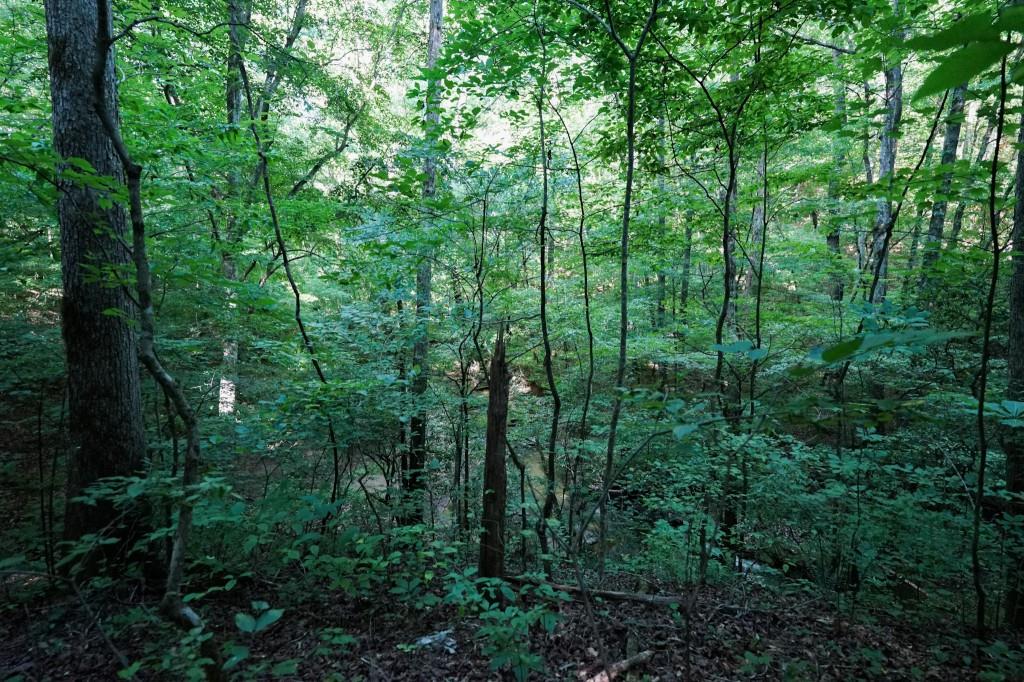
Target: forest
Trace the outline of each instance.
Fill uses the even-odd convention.
[[[0,10],[0,680],[58,680],[1020,680],[1024,674],[1024,1],[952,0],[6,0]]]

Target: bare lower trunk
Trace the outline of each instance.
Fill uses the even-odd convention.
[[[509,377],[506,362],[505,333],[503,325],[499,330],[489,369],[489,385],[483,489],[482,520],[482,533],[480,542],[479,577],[501,577],[504,573],[505,533],[505,523],[507,476],[505,456],[507,428]]]
[[[844,296],[844,268],[841,247],[841,238],[842,226],[840,217],[839,192],[840,180],[846,157],[847,145],[845,139],[837,137],[833,142],[832,172],[829,179],[828,190],[828,212],[829,230],[826,236],[826,243],[831,259],[828,289],[830,298],[834,301],[842,301]],[[835,101],[834,110],[837,123],[841,126],[846,123],[846,84],[842,78],[838,78],[834,91]],[[838,72],[842,64],[840,50],[833,50],[833,63]]]
[[[744,273],[741,289],[741,293],[749,295],[752,291],[758,267],[757,256],[760,251],[760,246],[763,240],[766,223],[764,193],[766,170],[767,155],[765,151],[759,156],[756,168],[756,175],[759,187],[758,196],[752,211],[751,230],[751,236],[747,249],[747,266]]]
[[[555,489],[556,481],[556,449],[561,408],[561,401],[554,375],[548,316],[548,281],[553,265],[553,244],[550,244],[548,222],[548,192],[549,188],[544,113],[545,89],[542,84],[540,95],[537,102],[538,108],[543,188],[541,212],[538,228],[540,255],[540,314],[544,355],[543,364],[550,394],[552,398],[552,414],[546,453],[546,489],[542,515],[538,529],[538,536],[542,552],[545,556],[545,569],[550,575],[550,550],[547,539],[548,525],[555,515],[556,501]]]
[[[965,201],[960,201],[957,206],[951,226],[951,231],[947,243],[946,249],[955,249],[959,242],[959,238],[962,228],[963,220],[967,204]],[[981,139],[975,160],[975,165],[981,164],[984,160],[991,142],[991,137],[993,130],[993,126],[990,120]]]
[[[422,506],[422,493],[424,489],[423,472],[426,461],[426,450],[428,422],[426,408],[421,404],[428,389],[429,363],[429,323],[432,281],[431,253],[421,253],[421,260],[416,273],[416,299],[415,303],[416,323],[412,357],[414,376],[411,389],[414,399],[419,403],[410,422],[410,442],[406,482],[411,504],[416,506],[404,521],[413,523],[419,518]],[[430,0],[428,43],[426,66],[428,70],[436,66],[441,46],[443,11],[443,0]],[[425,124],[428,139],[433,143],[439,133],[440,119],[440,105],[437,79],[432,77],[427,84]],[[422,195],[428,201],[436,196],[437,160],[432,150],[424,162],[424,183]]]
[[[664,207],[664,202],[667,197],[665,177],[667,173],[665,162],[665,153],[663,147],[659,147],[658,154],[658,166],[659,170],[658,181],[659,200],[661,204],[658,214],[658,226],[657,230],[658,238],[662,240],[666,237],[666,213]],[[654,324],[655,329],[660,329],[665,326],[666,316],[666,274],[663,266],[659,265],[657,274],[656,305]],[[665,121],[662,115],[658,123],[660,138],[665,139]]]
[[[903,77],[902,64],[898,61],[885,70],[885,95],[886,113],[880,141],[879,172],[879,181],[885,181],[890,191],[894,187],[898,133],[903,111],[902,93]],[[893,205],[889,196],[879,199],[872,238],[871,253],[873,272],[873,285],[869,296],[872,303],[881,303],[886,298],[889,254],[888,250],[887,237],[893,217]],[[893,13],[899,15],[899,0],[893,0]]]
[[[62,327],[67,365],[70,453],[68,461],[68,497],[63,537],[71,541],[91,533],[110,533],[124,541],[109,548],[108,555],[125,549],[134,534],[117,531],[119,514],[108,500],[92,506],[73,500],[104,476],[130,476],[141,471],[146,446],[142,414],[138,346],[133,327],[134,314],[123,282],[93,281],[90,272],[122,271],[132,260],[126,244],[128,232],[125,211],[121,205],[100,206],[104,193],[61,178],[57,209],[60,228],[62,280]],[[99,175],[125,181],[125,172],[97,115],[92,73],[97,60],[97,6],[95,0],[50,0],[45,4],[55,153],[63,160],[80,159],[89,163]],[[113,59],[107,58],[101,75],[104,100],[116,101]],[[112,124],[119,125],[115,111]],[[70,166],[62,160],[61,170]]]
[[[680,317],[684,317],[689,296],[690,282],[692,263],[692,212],[688,212],[684,229],[684,240],[685,242],[682,263],[682,270],[680,275],[679,296],[679,311]]]
[[[620,239],[619,298],[619,338],[618,357],[615,381],[616,392],[609,423],[609,428],[602,483],[602,492],[598,506],[600,513],[600,571],[603,577],[607,552],[608,517],[607,510],[607,499],[612,480],[618,424],[621,413],[623,396],[620,389],[624,388],[627,357],[629,261],[629,243],[635,163],[635,135],[637,75],[639,57],[647,37],[657,18],[659,0],[652,0],[650,13],[632,51],[627,48],[612,26],[609,9],[608,28],[628,61],[628,75],[626,99],[626,174]]]
[[[940,162],[944,169],[937,197],[933,204],[928,230],[924,238],[920,284],[922,290],[930,287],[930,271],[937,261],[941,247],[948,204],[948,196],[952,186],[953,174],[951,167],[956,161],[961,129],[961,123],[967,86],[964,84],[954,89],[951,96],[950,109],[945,132]]]
[[[244,24],[249,23],[251,8],[248,0],[228,0],[228,44],[227,73],[225,87],[226,123],[232,127],[238,127],[242,119],[243,103],[243,87],[241,73],[246,31]],[[222,370],[218,393],[218,414],[233,414],[237,398],[238,339],[229,331],[222,344]],[[222,276],[229,282],[236,282],[238,278],[234,249],[239,239],[238,220],[233,207],[229,205],[221,234],[215,234],[215,238],[220,243]],[[228,176],[227,203],[237,200],[241,183],[240,173],[235,169],[229,169]],[[235,310],[234,293],[230,288],[226,292],[229,310]]]
[[[1011,278],[1009,288],[1009,312],[1008,381],[1006,399],[1024,403],[1024,155],[1018,154],[1015,179],[1015,196],[1011,252]],[[1002,444],[1006,455],[1006,473],[1007,491],[1013,495],[1012,514],[1019,518],[1024,515],[1024,503],[1020,502],[1024,489],[1024,428],[1004,428],[1001,433]],[[1024,548],[1015,544],[1010,551],[1011,566],[1008,575],[1006,610],[1006,622],[1014,628],[1024,628]],[[1018,132],[1018,147],[1024,144],[1024,116]]]

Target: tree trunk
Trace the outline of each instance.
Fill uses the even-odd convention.
[[[898,135],[903,110],[902,93],[903,77],[901,64],[898,60],[885,71],[885,85],[886,113],[880,141],[879,172],[879,181],[886,180],[889,189],[893,188]],[[871,303],[880,303],[885,300],[887,288],[888,254],[885,242],[893,214],[893,208],[891,198],[887,196],[879,200],[872,239],[873,277],[873,285],[870,292]],[[892,0],[893,14],[898,17],[900,13],[899,0]],[[897,34],[902,35],[902,31],[897,30]]]
[[[954,89],[951,95],[950,109],[944,136],[943,146],[940,161],[944,169],[937,198],[933,205],[928,230],[924,239],[920,285],[922,290],[929,288],[930,282],[930,271],[934,266],[940,252],[948,203],[948,196],[951,189],[953,177],[952,165],[956,163],[967,84],[965,83]]]
[[[683,255],[682,268],[680,276],[679,299],[679,313],[680,317],[685,319],[686,306],[688,301],[692,263],[692,226],[693,212],[688,210],[684,230],[684,237],[685,243]]]
[[[146,446],[142,412],[137,340],[132,327],[135,314],[123,286],[110,286],[110,280],[94,281],[92,272],[122,271],[132,263],[127,243],[126,215],[121,205],[100,206],[101,192],[62,179],[57,207],[62,246],[62,327],[67,364],[70,445],[67,501],[64,537],[73,541],[85,534],[110,530],[119,515],[109,501],[91,505],[72,501],[96,481],[106,476],[127,476],[140,472]],[[91,0],[48,0],[45,5],[53,115],[54,148],[60,158],[85,160],[100,174],[124,183],[124,170],[97,116],[92,77],[97,57],[97,4]],[[102,80],[108,101],[116,101],[113,59],[108,57]]]
[[[422,475],[426,460],[427,420],[427,409],[421,404],[428,387],[429,359],[429,335],[428,328],[432,281],[431,254],[427,248],[421,255],[421,260],[416,273],[416,299],[415,306],[416,320],[412,364],[415,373],[411,388],[417,409],[410,422],[410,438],[409,467],[406,473],[407,489],[415,505],[422,507],[421,492],[424,488]],[[443,12],[443,0],[430,0],[428,44],[426,66],[429,71],[436,67],[441,45]],[[438,92],[438,80],[432,76],[428,81],[425,117],[425,127],[429,143],[434,144],[440,132],[440,104]],[[437,164],[435,153],[431,150],[424,163],[424,173],[425,177],[422,196],[429,201],[436,196]],[[406,520],[414,523],[419,514],[414,511]]]
[[[843,138],[837,136],[833,143],[833,166],[828,185],[828,201],[829,231],[826,237],[826,244],[832,261],[830,267],[829,296],[834,301],[842,301],[844,296],[843,261],[840,242],[841,238],[841,225],[839,205],[839,184],[845,160],[847,143]],[[846,125],[846,87],[841,70],[841,52],[833,49],[833,63],[839,73],[834,91],[835,101],[834,113],[839,125]]]
[[[910,293],[914,272],[918,266],[921,237],[921,230],[925,209],[923,206],[918,208],[914,221],[911,233],[911,240],[909,248],[907,265],[903,288]]]
[[[759,157],[756,169],[756,176],[758,180],[758,196],[753,207],[751,225],[751,237],[747,249],[747,267],[744,273],[741,292],[750,295],[758,268],[757,257],[764,235],[766,224],[764,191],[765,185],[767,153],[763,152]]]
[[[546,489],[542,515],[538,528],[538,537],[544,559],[546,573],[550,574],[550,550],[547,537],[549,520],[554,518],[556,506],[556,450],[561,409],[561,401],[554,374],[548,315],[548,279],[553,271],[553,251],[548,224],[548,195],[549,191],[547,146],[544,116],[545,86],[543,82],[537,102],[538,108],[543,195],[538,230],[540,257],[540,316],[544,354],[543,364],[552,402],[552,414],[546,453]]]
[[[635,133],[637,57],[634,53],[629,60],[626,112],[626,177],[620,239],[619,298],[619,334],[618,355],[615,382],[616,391],[609,423],[609,429],[603,476],[602,493],[599,504],[600,518],[600,569],[603,577],[607,547],[607,498],[613,472],[618,423],[620,418],[627,360],[628,321],[629,251],[629,236],[631,213],[631,206],[635,166]]]
[[[1024,155],[1018,154],[1016,166],[1014,215],[1013,220],[1011,256],[1011,275],[1009,291],[1008,385],[1005,398],[1024,403]],[[1024,491],[1024,428],[1004,428],[1001,436],[1006,458],[1006,473],[1007,491],[1014,495],[1011,513],[1018,517],[1024,514],[1024,505],[1019,500]],[[1006,609],[1006,622],[1014,628],[1024,628],[1024,549],[1015,543],[1010,553],[1012,562],[1008,577]],[[1018,147],[1024,144],[1024,116],[1018,132]]]
[[[243,107],[243,85],[241,76],[244,42],[246,30],[243,24],[249,23],[251,8],[247,0],[228,0],[229,38],[225,89],[226,121],[229,126],[236,127],[241,123]],[[234,412],[237,393],[238,340],[230,332],[222,345],[222,373],[219,384],[218,407],[219,414],[230,414]],[[238,241],[238,220],[233,207],[229,206],[223,234],[215,234],[215,239],[221,242],[221,267],[223,278],[229,282],[237,282],[238,276],[233,247]],[[229,202],[237,199],[241,183],[240,174],[236,169],[229,169],[227,196]],[[234,292],[229,288],[227,292],[229,310],[235,310]]]
[[[507,428],[509,377],[505,354],[504,326],[500,326],[490,366],[488,379],[489,387],[485,451],[482,515],[482,533],[480,542],[479,577],[501,577],[504,572],[506,491],[507,477],[505,455]]]
[[[957,206],[952,223],[950,235],[947,241],[946,249],[953,249],[955,244],[959,242],[959,236],[961,232],[965,211],[967,206],[967,202],[961,200]],[[989,146],[991,142],[991,137],[994,127],[990,120],[981,138],[975,161],[975,166],[980,164],[984,161]]]
[[[666,184],[665,177],[668,171],[665,161],[665,152],[663,146],[659,144],[658,155],[658,185],[659,199],[657,236],[658,240],[664,240],[667,234],[666,225],[666,214],[664,204],[666,197]],[[664,268],[659,262],[657,276],[655,329],[660,329],[664,327],[666,319],[666,273]],[[665,120],[663,115],[658,122],[660,140],[665,140]]]

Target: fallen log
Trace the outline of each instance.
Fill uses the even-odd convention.
[[[658,606],[678,605],[685,610],[691,609],[696,597],[695,593],[684,595],[655,595],[651,594],[593,589],[584,589],[577,586],[513,577],[506,577],[505,581],[518,584],[545,585],[557,591],[562,591],[572,595],[584,595],[615,601],[629,601]]]
[[[654,652],[651,650],[645,650],[633,656],[610,665],[596,674],[591,676],[588,672],[582,671],[578,674],[578,678],[584,682],[610,682],[618,676],[641,664],[645,663],[651,659]]]

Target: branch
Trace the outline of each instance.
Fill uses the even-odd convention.
[[[821,41],[788,31],[779,27],[775,29],[793,39],[803,43],[828,49],[838,52],[852,55],[857,54],[857,50],[852,48],[845,48],[834,44]]]
[[[365,103],[348,118],[343,132],[334,149],[319,157],[310,169],[301,179],[296,182],[288,193],[289,198],[293,197],[301,191],[307,184],[311,182],[326,164],[343,153],[348,146],[351,130],[355,123],[366,109]]]
[[[196,37],[204,37],[223,27],[240,26],[248,28],[249,22],[219,22],[204,30],[197,30],[180,23],[174,20],[157,15],[151,15],[131,21],[124,29],[108,38],[111,45],[126,37],[131,34],[134,29],[141,25],[148,23],[158,23],[165,24],[186,32]]]

